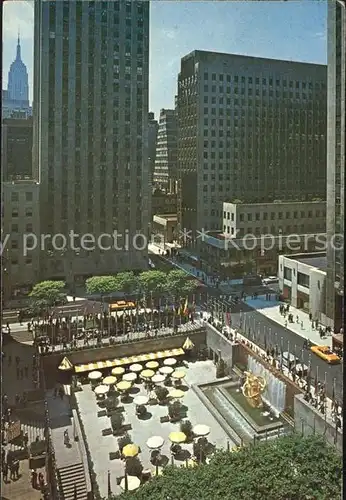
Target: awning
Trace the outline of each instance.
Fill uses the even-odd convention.
[[[139,355],[103,361],[99,361],[92,363],[84,364],[75,366],[75,373],[81,373],[96,370],[100,370],[113,367],[125,365],[129,365],[135,363],[140,363],[160,359],[179,356],[184,354],[184,349],[180,348],[175,348],[175,349],[160,351],[153,353],[141,354]]]

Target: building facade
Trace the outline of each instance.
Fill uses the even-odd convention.
[[[292,306],[304,310],[309,313],[311,313],[314,320],[322,320],[325,307],[326,283],[326,273],[327,261],[325,253],[314,253],[312,254],[296,254],[288,256],[283,255],[279,256],[279,260],[278,273],[280,290],[285,299],[289,301]]]
[[[40,256],[40,225],[39,202],[39,184],[33,180],[17,180],[12,182],[3,181],[3,192],[2,237],[3,242],[8,234],[9,237],[4,248],[2,257],[3,261],[3,287],[5,301],[29,291],[33,284],[37,282],[40,270],[39,262]]]
[[[145,1],[83,1],[79,0],[52,2],[37,0],[35,4],[34,62],[35,66],[34,111],[34,164],[38,166],[41,189],[41,220],[42,232],[66,235],[72,230],[79,235],[90,234],[97,239],[104,233],[108,235],[117,234],[116,244],[109,238],[104,238],[102,244],[96,243],[83,248],[79,238],[62,258],[52,247],[45,255],[44,277],[62,277],[66,273],[64,261],[68,260],[68,281],[74,283],[91,275],[117,272],[126,269],[142,269],[148,266],[147,251],[143,236],[137,237],[138,232],[147,237],[150,209],[149,175],[148,166],[148,79],[149,57],[149,3]]]
[[[177,122],[175,110],[171,109],[161,109],[160,113],[158,135],[156,156],[154,176],[154,184],[164,189],[168,189],[177,179]]]
[[[195,51],[182,58],[178,84],[177,110],[178,114],[178,153],[179,187],[178,217],[182,228],[204,230],[220,229],[222,217],[222,204],[226,194],[232,200],[238,199],[245,203],[271,202],[277,199],[306,201],[315,198],[325,199],[326,183],[326,96],[327,66],[320,65],[200,51]]]
[[[328,265],[327,274],[326,316],[331,319],[336,332],[344,325],[344,274],[345,190],[345,160],[346,126],[345,122],[346,82],[346,18],[344,2],[329,0],[328,5],[328,117],[327,140],[327,237],[328,241],[327,258]]]
[[[285,235],[294,234],[320,234],[326,232],[326,201],[302,202],[279,202],[273,203],[244,204],[230,203],[227,202],[223,203],[223,233],[232,237],[241,237],[247,234],[253,234],[257,236],[268,234],[275,236],[281,234]]]
[[[158,127],[158,123],[155,119],[154,113],[150,112],[148,116],[148,158],[149,164],[150,182],[152,186],[154,173],[155,165],[156,151],[157,143]]]
[[[32,155],[33,137],[33,125],[32,118],[20,119],[11,118],[9,119],[4,119],[2,123],[2,159],[3,179],[6,181],[25,179],[32,179],[33,175]]]

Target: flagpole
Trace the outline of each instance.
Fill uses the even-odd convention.
[[[150,294],[151,300],[151,325],[153,322],[153,295],[151,290]]]
[[[159,328],[161,328],[161,296],[159,299],[159,307],[158,314]]]
[[[175,327],[175,317],[176,313],[175,308],[175,296],[173,296],[173,331]]]
[[[166,299],[166,306],[165,310],[166,308],[165,313],[166,319],[165,324],[166,322],[166,328],[168,327],[169,311],[168,303],[168,299]]]

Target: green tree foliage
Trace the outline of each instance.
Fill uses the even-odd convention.
[[[33,300],[33,306],[39,308],[50,307],[60,303],[64,303],[66,300],[66,294],[63,290],[66,284],[62,281],[44,281],[36,284],[30,294],[30,296]]]
[[[185,297],[195,292],[197,285],[196,280],[191,279],[184,271],[180,270],[173,270],[168,273],[167,278],[166,285],[166,289],[169,294],[177,298],[181,297]]]
[[[153,292],[157,293],[161,293],[165,290],[166,286],[167,277],[166,273],[161,271],[153,270],[151,271],[146,271],[141,273],[139,277],[139,282],[141,290],[145,293],[149,293]]]
[[[120,291],[118,287],[118,282],[114,276],[96,276],[90,278],[86,280],[86,288],[88,293],[93,294],[108,294]]]
[[[224,451],[216,453],[209,465],[201,465],[195,468],[165,467],[163,476],[157,477],[145,484],[136,491],[122,494],[118,499],[147,500],[160,500],[168,498],[172,500],[189,500],[193,499],[206,500],[215,499],[236,500],[336,500],[341,498],[342,473],[342,458],[330,447],[325,444],[321,437],[313,436],[302,438],[298,433],[251,447],[244,448],[234,454]]]
[[[134,274],[133,272],[121,272],[123,273],[118,273],[115,278],[117,285],[117,290],[122,292],[126,294],[130,294],[135,293],[138,289],[138,279]]]

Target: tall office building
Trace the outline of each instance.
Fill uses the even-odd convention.
[[[158,128],[158,123],[155,117],[153,112],[150,112],[148,116],[148,148],[149,168],[150,182],[152,185],[153,179],[155,165],[156,151],[157,140]]]
[[[158,136],[154,177],[154,183],[162,188],[166,189],[177,180],[177,123],[175,110],[171,109],[161,109],[160,112]]]
[[[3,173],[3,178],[5,181],[31,179],[33,178],[32,159],[33,131],[33,126],[32,117],[25,119],[20,119],[14,118],[4,119],[2,123],[2,153],[1,153]]]
[[[65,235],[72,230],[79,234],[91,233],[95,238],[103,233],[112,234],[114,230],[129,237],[116,238],[116,246],[122,250],[69,250],[61,255],[52,248],[42,273],[48,277],[65,276],[75,283],[91,275],[116,272],[125,269],[143,268],[147,266],[147,249],[135,250],[133,243],[134,234],[147,232],[150,209],[148,159],[148,78],[149,56],[149,3],[145,1],[89,1],[75,0],[52,2],[37,0],[35,4],[34,131],[34,160],[38,165],[41,188],[41,228],[44,233]],[[103,237],[101,246],[114,246],[110,238]],[[143,237],[136,240],[136,247],[143,247]],[[75,247],[79,247],[77,237]]]
[[[328,118],[327,141],[327,240],[327,276],[326,299],[326,315],[332,322],[337,332],[344,323],[343,297],[344,293],[344,236],[345,226],[344,222],[345,214],[344,208],[345,202],[345,135],[346,127],[345,123],[346,83],[346,26],[345,3],[334,1],[329,1],[328,10]]]
[[[194,51],[181,59],[181,69],[178,79],[177,109],[178,113],[178,152],[179,186],[178,216],[180,227],[190,229],[221,229],[222,211],[222,200],[252,203],[268,202],[280,199],[288,201],[305,201],[317,198],[325,199],[326,183],[326,92],[327,66],[200,51]]]

